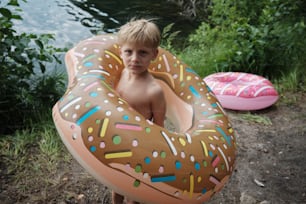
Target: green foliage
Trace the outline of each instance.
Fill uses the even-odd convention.
[[[164,27],[161,34],[161,40],[162,38],[161,46],[165,49],[172,52],[175,52],[175,50],[173,46],[173,42],[176,38],[180,32],[181,31],[175,31],[173,32],[171,31],[173,27],[174,23],[172,23]]]
[[[50,76],[46,71],[46,66],[52,64],[60,63],[58,55],[62,50],[49,45],[50,41],[54,39],[54,36],[50,34],[43,34],[39,35],[23,33],[19,34],[13,29],[13,21],[22,20],[21,16],[17,14],[20,10],[18,0],[12,0],[4,7],[0,7],[0,65],[1,71],[0,80],[1,84],[0,95],[0,115],[1,119],[0,128],[0,133],[6,133],[29,124],[29,122],[37,120],[37,113],[50,109],[63,91],[64,86],[63,75],[56,75]]]
[[[299,0],[282,1],[282,0],[257,1],[243,0],[227,1],[223,0],[212,0],[213,4],[211,8],[212,13],[207,22],[203,22],[201,26],[189,38],[189,45],[184,52],[183,58],[187,63],[191,65],[203,76],[213,72],[228,71],[240,71],[253,73],[276,79],[288,74],[293,70],[298,70],[299,73],[305,75],[299,79],[305,78],[306,57],[305,59],[306,47],[306,28],[305,24],[306,14],[306,5],[305,1]]]

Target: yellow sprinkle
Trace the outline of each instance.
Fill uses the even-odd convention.
[[[184,78],[183,71],[183,67],[184,69],[183,65],[180,65],[180,81],[183,81],[183,76]]]
[[[100,133],[100,137],[104,137],[109,123],[109,118],[105,118],[103,121],[103,122]]]
[[[231,128],[230,127],[228,131],[230,132],[228,133],[233,133],[233,129]]]
[[[194,189],[194,177],[191,173],[190,178],[190,195],[189,193],[190,198],[192,198]]]
[[[191,76],[187,76],[187,80],[189,81],[193,78]]]
[[[202,146],[204,150],[204,153],[207,158],[208,154],[208,153],[206,145],[204,142],[205,141],[201,141]]]
[[[119,57],[114,54],[111,52],[107,50],[105,50],[105,53],[111,56],[120,64],[122,64],[122,62]]]
[[[214,140],[213,137],[210,136],[208,137],[210,140]]]
[[[107,83],[103,81],[100,82],[105,86],[107,87],[105,88],[107,88],[111,91],[113,91],[112,87]]]
[[[91,127],[89,127],[87,131],[89,132],[87,133],[92,133],[93,132],[93,128]]]
[[[186,145],[186,141],[182,138],[179,138],[179,141],[183,147],[184,146]]]
[[[199,184],[202,180],[202,177],[200,176],[197,177],[197,181]]]
[[[114,153],[109,153],[105,154],[105,158],[107,159],[120,158],[126,157],[130,157],[132,156],[132,152],[130,151],[126,152],[122,152]]]

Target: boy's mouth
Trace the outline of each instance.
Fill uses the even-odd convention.
[[[141,65],[137,64],[132,64],[129,66],[133,69],[137,69],[141,68]]]

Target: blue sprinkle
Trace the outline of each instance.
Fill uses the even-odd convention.
[[[223,128],[217,127],[216,128],[216,129],[224,138],[227,142],[230,147],[231,145],[231,140],[230,136],[225,135],[227,134],[221,129]]]
[[[123,118],[125,121],[129,120],[129,116],[128,115],[124,115]]]
[[[90,95],[92,97],[97,97],[99,95],[95,92],[91,92]]]
[[[202,194],[205,194],[207,191],[205,187],[202,191]]]
[[[213,157],[214,156],[212,151],[210,151],[208,152],[210,157]]]
[[[105,80],[104,76],[99,75],[95,74],[88,74],[80,76],[80,78],[98,78],[102,80]]]
[[[176,169],[181,169],[182,165],[181,162],[177,161],[176,160],[175,165]]]
[[[201,98],[201,96],[198,92],[194,87],[190,85],[189,88],[189,89],[195,97],[200,98]]]
[[[93,66],[93,63],[91,62],[85,62],[84,65],[85,67],[89,67]]]
[[[176,176],[175,175],[171,175],[169,176],[154,177],[151,178],[151,182],[169,182],[174,181],[176,180]]]
[[[207,84],[206,86],[208,91],[211,92],[212,92],[212,90]]]
[[[195,164],[195,168],[196,170],[200,170],[200,165],[197,161]]]
[[[191,68],[186,68],[186,71],[190,73],[192,73],[196,75],[199,75]]]
[[[101,108],[100,106],[97,106],[93,108],[80,117],[76,122],[77,125],[79,126],[91,116],[95,113],[99,111]]]
[[[215,108],[219,106],[215,103],[214,103],[210,105]]]
[[[144,160],[144,161],[146,164],[150,164],[151,160],[149,157],[146,157]]]
[[[95,152],[96,151],[96,147],[95,146],[91,146],[90,149],[91,152]]]

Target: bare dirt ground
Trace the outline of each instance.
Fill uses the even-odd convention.
[[[250,113],[235,111],[228,111],[229,116],[236,131],[238,149],[236,169],[226,186],[207,203],[212,204],[237,203],[246,204],[269,204],[306,203],[306,107],[305,103],[306,93],[300,94],[290,94],[283,96],[279,102],[273,106],[267,109]],[[58,161],[51,170],[41,167],[41,171],[31,171],[26,174],[18,175],[18,172],[9,173],[8,168],[1,156],[0,165],[0,203],[75,203],[88,204],[95,203],[106,204],[110,203],[110,196],[109,191],[106,187],[99,183],[90,175],[72,158],[64,159],[64,156],[69,154],[65,149],[63,153],[63,158]]]

